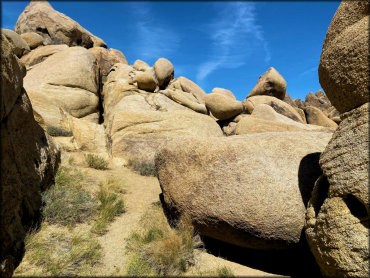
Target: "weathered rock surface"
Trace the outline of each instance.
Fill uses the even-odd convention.
[[[314,95],[311,91],[310,93],[306,95],[305,100],[304,107],[303,109],[309,106],[315,107],[319,109],[327,116],[333,111],[333,110],[338,112],[332,105],[327,96],[320,90],[318,90]]]
[[[171,62],[168,60],[164,58],[159,58],[155,63],[153,67],[154,72],[159,84],[160,89],[164,89],[174,77],[174,68]]]
[[[272,96],[277,98],[281,100],[284,100],[285,96],[287,83],[277,70],[272,67],[266,71],[264,75],[260,76],[255,86],[251,91],[247,97],[248,98],[253,96],[262,95]]]
[[[147,63],[141,60],[136,60],[134,63],[133,68],[136,70],[141,71],[145,71],[149,69],[150,67]]]
[[[319,65],[319,80],[321,85],[331,102],[341,114],[365,103],[369,102],[369,9],[369,1],[342,1],[334,16],[330,25],[324,42]]]
[[[335,122],[328,118],[321,110],[317,108],[312,106],[307,106],[309,107],[306,107],[304,111],[305,111],[306,119],[308,124],[318,125],[321,126],[335,128],[338,126]]]
[[[83,47],[70,47],[51,56],[41,63],[33,66],[28,72],[24,80],[24,86],[28,93],[31,100],[33,109],[44,119],[46,125],[58,126],[61,118],[59,107],[61,107],[74,117],[82,118],[98,112],[98,90],[99,86],[98,81],[98,69],[95,56]]]
[[[233,93],[229,90],[222,88],[214,88],[213,90],[212,88],[211,94],[213,93],[217,93],[222,95],[227,96],[233,99],[234,100],[236,100],[236,98]]]
[[[208,114],[208,111],[205,105],[205,98],[207,95],[200,87],[190,80],[184,77],[179,77],[170,82],[170,83],[166,89],[158,91],[168,97],[174,101],[195,111],[204,114]]]
[[[236,126],[235,134],[239,135],[244,134],[248,134],[266,132],[274,132],[301,131],[299,132],[310,131],[334,132],[335,128],[324,128],[316,125],[306,124],[299,123],[276,112],[273,108],[268,105],[264,104],[259,104],[253,111],[251,115],[246,115],[240,119]]]
[[[158,85],[157,81],[153,75],[148,72],[144,72],[136,75],[134,80],[137,82],[137,85],[139,89],[151,92],[154,92]]]
[[[155,162],[165,202],[171,212],[175,215],[187,214],[201,234],[240,246],[261,249],[286,249],[296,246],[300,239],[305,217],[305,205],[309,199],[314,182],[321,172],[318,162],[319,154],[324,148],[332,134],[318,132],[308,133],[290,132],[288,133],[268,133],[229,137],[225,138],[199,138],[191,137],[170,141],[157,152]]]
[[[42,36],[46,45],[53,44],[65,44],[69,46],[82,46],[86,48],[97,47],[107,47],[105,43],[99,38],[93,35],[73,20],[60,12],[54,10],[50,4],[46,1],[31,1],[19,17],[15,26],[15,32],[19,34],[34,32]]]
[[[40,47],[31,51],[31,52],[23,56],[22,56],[20,60],[24,63],[27,69],[27,70],[32,66],[42,62],[43,61],[50,56],[60,51],[68,49],[68,45],[48,45],[46,46]]]
[[[18,34],[11,30],[2,28],[1,31],[1,33],[5,35],[5,36],[12,45],[12,48],[14,53],[17,57],[21,57],[26,54],[30,51],[30,48],[25,40],[20,36]]]
[[[1,92],[1,178],[0,197],[1,201],[0,212],[0,277],[11,277],[14,270],[19,264],[24,254],[24,241],[27,231],[40,216],[41,198],[40,192],[46,189],[52,184],[60,159],[60,154],[51,140],[33,118],[32,107],[26,92],[22,85],[22,79],[25,74],[25,69],[14,54],[11,43],[2,34],[1,47],[1,69],[2,73]]]
[[[266,104],[272,107],[276,112],[285,116],[292,119],[293,120],[301,123],[305,123],[304,122],[301,116],[297,111],[295,108],[284,102],[280,100],[275,97],[267,96],[252,96],[254,97],[249,97],[242,102],[244,107],[244,111],[249,114],[253,113],[253,109],[257,106],[261,104]]]
[[[68,130],[72,131],[73,137],[73,143],[75,144],[76,148],[83,151],[87,151],[97,153],[106,153],[107,151],[104,129],[103,125],[101,125],[76,118],[70,115],[62,110],[61,113],[62,117],[61,126]]]
[[[243,112],[243,107],[242,102],[236,100],[230,91],[232,97],[227,93],[221,93],[216,91],[209,94],[205,97],[205,104],[207,108],[212,114],[215,117],[220,120],[224,120],[229,119]]]
[[[342,120],[325,150],[320,157],[320,165],[323,170],[324,177],[316,183],[316,189],[310,201],[307,213],[306,236],[311,249],[324,275],[330,277],[366,277],[369,272],[369,232],[370,224],[369,213],[370,209],[368,184],[369,178],[369,102],[360,107],[343,114]]]
[[[123,53],[118,50],[110,48],[109,50],[103,47],[94,47],[89,49],[90,52],[93,53],[96,58],[100,70],[101,80],[103,85],[106,81],[107,77],[112,66],[117,63],[128,64],[127,60]]]
[[[26,41],[26,42],[30,48],[31,49],[37,48],[39,46],[43,45],[43,37],[38,34],[34,32],[27,32],[29,33],[24,33],[20,35],[22,39]]]

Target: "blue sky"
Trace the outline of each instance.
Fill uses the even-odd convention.
[[[323,42],[331,20],[340,3],[339,1],[315,2],[285,1],[256,2],[248,1],[234,2],[220,1],[216,2],[180,1],[173,2],[111,1],[107,2],[91,1],[49,1],[54,8],[75,20],[82,26],[105,41],[109,48],[119,49],[132,65],[136,59],[141,59],[151,65],[160,57],[168,58],[174,65],[176,76],[184,76],[194,81],[208,93],[216,86],[231,90],[239,100],[244,99],[256,83],[258,78],[271,66],[277,69],[287,81],[287,91],[292,98],[303,98],[311,91],[316,92],[320,87],[317,70]],[[2,28],[13,29],[19,15],[27,5],[29,1],[2,1]]]

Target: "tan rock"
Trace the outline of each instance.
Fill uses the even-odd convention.
[[[290,97],[290,96],[286,91],[284,99],[282,100],[291,106],[293,107],[297,107],[297,105],[294,100]]]
[[[308,207],[306,219],[306,236],[311,250],[324,275],[330,277],[366,277],[369,272],[368,260],[369,256],[369,215],[370,207],[368,190],[369,164],[369,117],[369,102],[349,112],[342,114],[342,120],[325,150],[320,157],[320,165],[323,170],[324,176],[315,184],[315,190]]]
[[[262,95],[272,96],[282,100],[285,98],[286,88],[287,84],[283,77],[281,76],[277,70],[272,67],[266,71],[264,75],[260,76],[255,86],[251,91],[247,97],[248,98],[253,96]]]
[[[222,88],[215,88],[210,92],[213,93],[217,93],[222,95],[227,96],[233,99],[233,100],[237,100],[236,99],[233,93],[229,90]]]
[[[30,48],[27,43],[23,38],[13,31],[12,30],[6,29],[1,28],[1,32],[8,40],[12,45],[13,50],[14,54],[18,57],[21,57],[29,52],[30,52]]]
[[[301,109],[297,107],[294,107],[295,109],[299,114],[300,115],[302,120],[304,124],[307,124],[306,116],[304,110]]]
[[[114,157],[120,157],[128,159],[138,157],[142,157],[146,160],[152,161],[155,153],[160,145],[170,139],[188,135],[195,135],[200,137],[223,136],[221,129],[215,121],[208,116],[190,111],[173,111],[169,112],[149,111],[136,111],[128,110],[125,112],[117,112],[109,120],[106,131],[111,143],[111,152]]]
[[[311,91],[305,98],[305,107],[312,106],[320,109],[327,117],[329,114],[332,110],[337,111],[332,105],[326,95],[320,90],[318,90],[314,95]]]
[[[243,106],[241,102],[234,99],[228,95],[223,94],[219,93],[212,93],[208,95],[207,95],[205,99],[205,104],[207,108],[212,114],[215,117],[220,120],[224,120],[232,118],[239,114],[243,112]]]
[[[43,45],[43,37],[38,34],[34,32],[27,32],[29,33],[24,33],[20,35],[23,40],[25,40],[28,45],[29,45],[30,49],[33,49]]]
[[[61,126],[65,128],[66,130],[70,130],[73,134],[73,140],[76,146],[79,150],[97,153],[106,153],[107,151],[105,135],[103,126],[95,123],[73,117],[61,109],[61,113],[62,117]]]
[[[177,89],[189,94],[190,94],[196,99],[198,103],[200,103],[204,104],[205,102],[205,98],[207,94],[196,84],[192,81],[184,77],[180,76],[175,79],[169,84],[168,89]]]
[[[306,118],[308,124],[312,124],[321,126],[328,127],[336,128],[338,125],[333,121],[326,116],[321,110],[317,108],[312,106],[309,106],[305,108],[305,112]]]
[[[141,60],[136,60],[134,63],[133,68],[138,71],[145,71],[149,69],[151,67],[148,64]]]
[[[252,97],[248,97],[247,99],[243,100],[243,104],[244,108],[247,113],[252,113],[254,108],[258,105],[262,104],[266,104],[272,107],[276,112],[294,120],[301,123],[304,123],[301,116],[296,110],[295,108],[284,102],[274,97],[268,96],[254,96]]]
[[[322,87],[333,105],[340,113],[344,113],[369,101],[369,54],[369,1],[342,1],[334,16],[330,25],[324,42],[319,65],[319,80]]]
[[[102,83],[103,85],[106,81],[107,77],[112,66],[117,63],[128,64],[128,63],[125,56],[119,51],[115,49],[109,49],[109,50],[103,47],[94,47],[89,49],[89,50],[96,58],[98,65],[99,65],[100,73],[102,79]]]
[[[137,83],[138,88],[146,91],[153,92],[154,92],[158,85],[157,81],[154,77],[153,75],[148,72],[144,72],[136,75],[134,81],[138,82]]]
[[[206,114],[208,114],[208,111],[204,103],[199,103],[197,99],[191,94],[177,89],[174,90],[170,89],[166,89],[158,92],[162,94],[174,101],[199,113]]]
[[[162,146],[156,155],[155,160],[159,180],[164,196],[164,200],[170,211],[177,215],[188,214],[196,228],[201,234],[243,247],[262,249],[287,249],[297,246],[300,239],[305,217],[305,205],[309,199],[314,182],[321,172],[318,162],[319,154],[324,148],[332,135],[326,133],[290,133],[269,133],[227,137],[228,138],[201,138],[191,137],[172,140]]]
[[[106,47],[106,44],[101,39],[96,37],[82,27],[76,22],[62,13],[55,11],[47,1],[31,1],[19,17],[15,26],[15,31],[19,34],[34,32],[42,36],[46,45],[53,44],[65,44],[69,46],[82,46],[86,48],[97,47],[101,46]]]
[[[160,89],[165,89],[170,81],[174,78],[174,68],[171,62],[168,60],[164,58],[159,58],[155,63],[153,67],[156,78],[157,78]]]
[[[1,108],[6,108],[6,110],[1,109],[1,136],[0,141],[1,145],[0,152],[1,157],[0,198],[1,202],[0,211],[1,218],[0,233],[0,277],[12,277],[13,271],[19,264],[24,254],[25,237],[32,224],[40,220],[41,198],[41,193],[52,184],[60,161],[60,153],[55,147],[52,140],[36,122],[33,116],[32,107],[26,92],[23,88],[22,83],[25,69],[13,52],[13,47],[2,33],[1,46],[1,68],[2,72],[1,93]]]
[[[43,61],[50,56],[63,50],[69,49],[67,45],[48,45],[46,46],[39,47],[33,50],[29,53],[23,56],[22,56],[20,60],[24,63],[27,69],[28,69],[32,66],[42,62]]]
[[[87,50],[81,47],[72,47],[59,52],[51,56],[41,63],[34,66],[28,72],[24,80],[24,86],[28,93],[32,103],[33,108],[44,120],[47,125],[58,126],[61,119],[59,108],[60,106],[74,117],[81,118],[93,113],[98,112],[98,70],[95,57]]]

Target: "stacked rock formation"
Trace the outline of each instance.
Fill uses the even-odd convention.
[[[23,78],[26,73],[26,69],[16,56],[17,49],[2,33],[1,42],[1,70],[2,74],[1,85],[1,158],[0,198],[1,202],[0,211],[0,277],[11,277],[14,269],[19,265],[24,253],[24,241],[27,231],[34,223],[38,221],[41,204],[41,197],[40,192],[46,189],[53,183],[55,174],[60,161],[60,154],[50,138],[34,119],[31,104],[27,94],[23,87]]]
[[[369,273],[369,233],[370,223],[369,214],[370,210],[369,193],[369,89],[369,1],[342,1],[329,27],[324,43],[319,66],[319,80],[329,99],[340,113],[341,121],[331,140],[320,158],[320,165],[323,171],[323,176],[317,180],[309,205],[306,218],[306,236],[311,249],[324,275],[330,277],[367,277]]]

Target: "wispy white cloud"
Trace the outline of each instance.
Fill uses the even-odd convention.
[[[311,67],[304,71],[299,74],[298,76],[301,77],[308,75],[316,71],[317,73],[318,69],[318,66],[314,66],[312,67]]]
[[[215,3],[214,7],[216,11],[215,17],[215,21],[205,27],[211,41],[210,48],[210,55],[207,60],[198,67],[197,76],[197,82],[201,81],[214,71],[221,68],[238,68],[244,65],[247,59],[253,52],[257,48],[262,48],[265,53],[264,61],[268,64],[271,59],[271,55],[267,41],[264,36],[262,26],[257,23],[257,20],[255,4],[251,2],[223,2],[219,3]]]
[[[137,19],[134,25],[135,31],[137,38],[135,41],[135,47],[137,55],[139,58],[151,64],[161,57],[170,57],[179,48],[180,42],[180,38],[176,32],[172,30],[170,26],[163,24],[159,18],[152,14],[151,3],[149,2],[135,2],[132,9]]]

